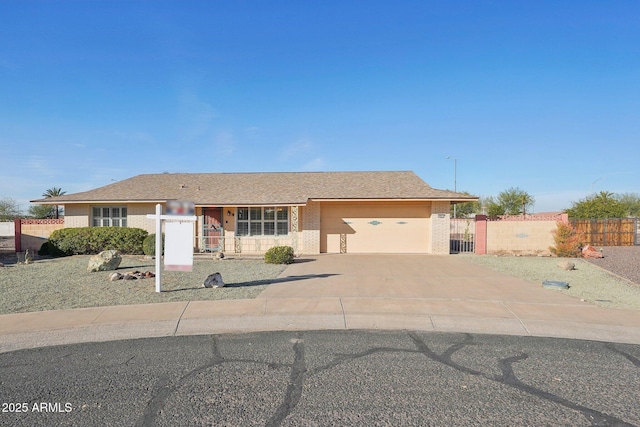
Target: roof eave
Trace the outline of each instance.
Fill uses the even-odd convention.
[[[172,199],[144,200],[135,200],[119,199],[107,200],[98,199],[94,200],[59,200],[55,201],[47,200],[33,200],[29,202],[44,205],[56,205],[79,204],[89,204],[93,203],[100,204],[111,204],[118,203],[116,204],[129,203],[164,203]]]
[[[309,201],[322,202],[329,202],[352,201],[440,201],[463,202],[470,202],[478,200],[478,197],[474,198],[440,197],[422,197],[414,198],[392,197],[387,198],[310,198]]]

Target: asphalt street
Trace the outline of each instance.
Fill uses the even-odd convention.
[[[417,426],[528,425],[577,426],[640,425],[640,346],[634,345],[548,338],[399,331],[312,331],[304,332],[278,332],[168,337],[69,345],[0,353],[0,426],[314,426]]]

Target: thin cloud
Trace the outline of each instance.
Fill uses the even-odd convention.
[[[313,145],[310,139],[306,138],[301,138],[295,142],[285,147],[282,152],[282,156],[283,160],[287,160],[298,157],[302,156],[307,155],[313,152]]]
[[[229,156],[235,151],[236,141],[233,133],[229,131],[219,131],[214,138],[214,145],[216,154]]]
[[[0,60],[0,68],[6,69],[9,70],[18,70],[21,68],[15,63],[7,60],[1,59]]]
[[[140,131],[125,132],[121,131],[114,131],[114,135],[119,138],[128,141],[135,142],[150,143],[154,143],[155,141],[154,137],[148,133]]]
[[[301,170],[304,171],[308,172],[315,171],[321,171],[326,170],[326,163],[324,159],[320,157],[317,157],[306,163],[302,166]]]
[[[191,92],[184,92],[180,98],[180,107],[182,119],[184,123],[184,137],[186,142],[199,138],[206,134],[210,129],[212,122],[218,115],[212,105],[203,101],[195,94]]]

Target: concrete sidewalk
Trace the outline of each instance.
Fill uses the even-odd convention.
[[[103,307],[4,315],[0,317],[0,352],[62,344],[162,336],[282,330],[354,329],[402,329],[447,332],[460,332],[557,337],[640,344],[640,311],[608,309],[588,304],[543,287],[478,266],[452,256],[391,255],[385,256],[342,255],[338,256],[322,256],[292,265],[256,299],[177,302],[143,305]]]

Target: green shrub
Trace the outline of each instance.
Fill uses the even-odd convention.
[[[115,227],[84,227],[80,228],[67,228],[56,230],[49,236],[49,242],[60,251],[67,255],[82,254],[95,254],[105,250],[113,249],[125,254],[143,254],[143,239],[149,235],[147,231],[137,228]]]
[[[292,247],[288,246],[274,246],[268,250],[265,254],[265,262],[273,264],[289,264],[293,263],[294,259],[294,252]]]
[[[41,246],[41,247],[38,252],[38,255],[43,256],[47,256],[60,257],[65,256],[67,255],[56,246],[50,242],[49,241],[45,241]]]
[[[553,235],[555,243],[555,246],[549,248],[551,253],[559,257],[581,257],[582,236],[569,224],[562,222],[558,222],[557,229],[553,231]]]
[[[155,234],[150,234],[144,239],[143,244],[143,251],[145,255],[150,256],[155,256],[155,247],[156,239],[155,241],[156,234],[154,233]],[[165,233],[162,233],[162,241],[163,255],[164,253]]]

